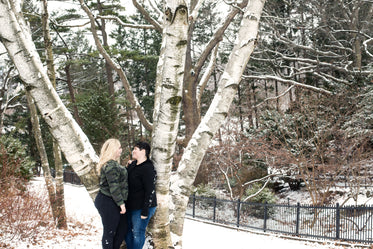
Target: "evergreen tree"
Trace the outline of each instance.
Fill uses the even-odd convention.
[[[152,115],[154,103],[154,94],[156,75],[156,69],[158,61],[158,56],[160,52],[161,35],[158,31],[147,29],[129,29],[119,26],[112,34],[112,38],[116,41],[112,48],[115,51],[117,60],[125,70],[134,92],[143,108],[148,120],[152,121]],[[130,17],[130,21],[140,24],[144,24],[145,20],[138,13]]]

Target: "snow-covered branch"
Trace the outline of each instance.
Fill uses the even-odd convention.
[[[329,95],[333,95],[333,93],[327,90],[313,86],[308,85],[300,83],[296,81],[292,80],[287,80],[280,77],[269,75],[257,76],[253,75],[247,76],[249,75],[243,75],[243,78],[247,79],[266,80],[276,80],[276,81],[292,85],[306,89],[321,93]]]
[[[269,97],[265,99],[261,102],[255,106],[253,107],[256,108],[257,108],[266,102],[271,100],[275,100],[280,98],[287,94],[288,92],[294,88],[294,85],[291,86],[283,92],[277,96],[271,97]]]
[[[368,43],[369,43],[373,42],[373,38],[371,38],[369,39],[364,41],[363,44],[365,51],[370,57],[373,57],[373,54],[369,51],[368,47]]]
[[[284,60],[297,62],[302,63],[310,64],[320,66],[326,67],[334,70],[349,74],[353,74],[370,75],[372,72],[368,70],[364,71],[360,70],[348,70],[349,64],[345,65],[342,67],[335,64],[319,60],[317,60],[309,58],[296,57],[292,57],[282,54],[278,52],[275,52],[278,56]]]
[[[228,174],[229,168],[225,169],[227,170],[225,172],[224,170],[220,165],[219,163],[219,168],[222,173],[224,176],[228,186],[230,195],[230,197],[233,201],[234,196],[233,198],[233,193],[232,188],[230,182],[230,180]]]
[[[199,11],[202,6],[202,4],[206,1],[204,0],[198,0],[196,5],[193,9],[191,13],[189,18],[192,20],[196,20],[198,16]]]
[[[261,188],[255,193],[247,197],[242,201],[245,202],[250,199],[256,196],[261,193],[262,190],[266,187],[270,180],[270,178],[268,178]],[[251,182],[249,183],[254,183],[252,182]]]

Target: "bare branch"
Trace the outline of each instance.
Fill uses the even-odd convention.
[[[97,18],[102,19],[110,20],[114,20],[118,22],[121,26],[126,27],[132,28],[149,29],[157,29],[152,25],[134,24],[126,23],[121,20],[121,19],[116,16],[104,16],[98,15]]]
[[[255,193],[247,197],[242,201],[244,202],[248,201],[247,200],[256,196],[264,189],[269,182],[270,179],[268,178],[261,188]],[[254,180],[256,181],[252,181],[249,183],[253,183],[258,180]]]
[[[253,75],[247,76],[248,75],[243,75],[243,78],[248,79],[267,80],[275,80],[284,83],[292,85],[317,92],[328,95],[333,95],[333,93],[327,90],[320,88],[304,84],[298,82],[293,80],[288,80],[275,76],[269,75],[257,76]]]
[[[368,47],[368,45],[367,44],[371,42],[373,42],[373,38],[371,38],[363,42],[363,45],[366,53],[371,57],[373,57],[373,54],[369,52]]]
[[[347,81],[348,80],[341,79],[334,77],[333,76],[322,72],[317,72],[313,71],[309,73],[315,74],[314,75],[319,77],[325,81],[331,83],[333,82],[331,81],[340,82],[338,83],[343,83],[343,84],[351,86],[352,84]]]
[[[97,33],[95,23],[95,19],[93,14],[86,4],[85,4],[83,0],[79,0],[80,4],[83,9],[87,14],[90,20],[91,25],[91,29],[97,48],[101,54],[110,65],[118,74],[121,80],[123,87],[125,88],[127,97],[131,104],[135,110],[141,122],[147,130],[151,131],[153,129],[152,125],[146,118],[138,101],[136,97],[133,93],[130,85],[128,81],[125,73],[122,69],[119,64],[114,61],[106,51],[101,42]]]
[[[161,22],[163,14],[161,10],[159,9],[154,1],[155,0],[148,0],[150,7],[156,12],[158,17],[160,17],[157,19],[161,21],[159,22]]]
[[[209,64],[206,69],[197,87],[197,97],[198,105],[200,105],[202,95],[210,77],[214,69],[216,64],[216,59],[219,45],[217,43],[216,47],[215,47],[210,59]]]
[[[147,21],[155,27],[155,29],[162,33],[163,28],[162,28],[161,24],[160,24],[150,16],[150,15],[136,0],[132,0],[133,4],[139,11]]]
[[[227,28],[230,24],[235,16],[241,11],[237,8],[233,8],[231,12],[227,15],[225,20],[220,27],[216,31],[212,38],[206,46],[206,47],[200,56],[199,59],[196,64],[195,69],[197,75],[200,71],[206,60],[208,56],[211,52],[213,48],[217,45],[217,43],[221,41],[224,33]],[[248,2],[248,0],[243,0],[243,2],[238,7],[243,8],[247,6]]]
[[[368,71],[352,70],[347,69],[350,65],[351,64],[346,64],[345,67],[341,67],[334,64],[317,60],[306,58],[295,57],[291,57],[287,56],[275,51],[272,51],[275,53],[285,60],[298,62],[303,63],[313,64],[314,65],[328,67],[334,69],[334,70],[349,74],[353,74],[370,75],[371,73],[371,71],[367,70]]]
[[[51,18],[50,17],[50,22],[57,27],[66,28],[78,28],[83,27],[90,24],[90,21],[86,22],[82,24],[72,25],[62,25],[60,24],[56,21]]]
[[[284,96],[286,94],[292,89],[294,88],[294,85],[291,86],[282,93],[280,95],[272,97],[269,97],[265,99],[260,103],[255,106],[254,107],[254,108],[258,108],[260,106],[264,103],[270,100],[272,100],[279,99],[279,98]]]
[[[199,0],[197,3],[197,4],[192,11],[190,15],[190,17],[192,20],[196,20],[198,15],[199,10],[204,2],[206,0]]]
[[[230,169],[228,167],[226,171],[224,171],[220,165],[221,164],[218,164],[219,166],[220,171],[222,172],[225,178],[229,189],[230,197],[233,201],[233,193],[229,178],[227,171]]]
[[[340,57],[340,55],[332,52],[333,51],[328,51],[324,52],[324,51],[317,50],[310,46],[306,46],[298,44],[278,34],[278,32],[275,32],[275,37],[277,38],[276,40],[283,43],[292,46],[290,47],[295,47],[301,49],[305,51],[309,51],[315,54],[321,55],[324,56],[331,56]],[[352,52],[351,48],[350,51],[351,52]]]

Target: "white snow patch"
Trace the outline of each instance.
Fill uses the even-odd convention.
[[[27,249],[100,249],[101,245],[102,227],[101,220],[92,200],[84,187],[69,184],[65,184],[65,198],[66,210],[69,223],[68,230],[64,231],[55,230],[40,234],[31,241],[26,239],[8,242],[10,246],[14,246],[9,248]],[[325,249],[329,248],[338,249],[347,248],[341,244],[339,247],[334,241],[323,241],[320,243],[311,240],[307,241],[273,234],[267,234],[251,231],[244,231],[217,225],[210,224],[196,220],[186,219],[184,225],[183,239],[183,249],[196,249],[205,248],[224,249],[228,248],[239,249],[245,249],[249,248],[262,249],[272,248],[281,249]],[[44,178],[35,178],[32,185],[36,188],[44,188]],[[146,242],[144,249],[151,249]],[[348,248],[358,248],[359,246],[353,245]],[[173,239],[175,242],[178,238],[173,234]],[[2,241],[4,244],[8,241]]]

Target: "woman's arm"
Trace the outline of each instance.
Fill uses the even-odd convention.
[[[141,214],[142,218],[147,218],[148,214],[149,207],[151,207],[153,203],[155,192],[156,172],[152,163],[148,163],[144,168],[143,181],[144,193],[144,201]]]

